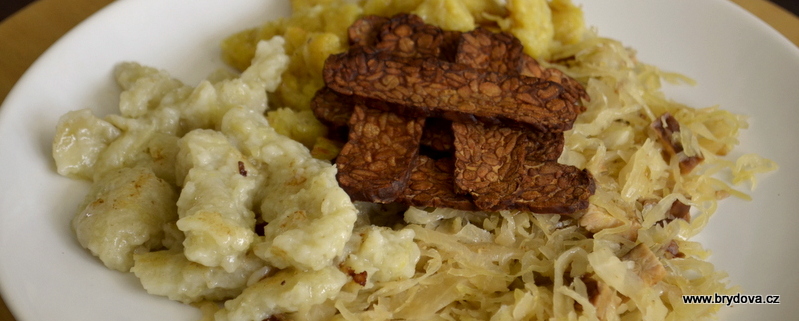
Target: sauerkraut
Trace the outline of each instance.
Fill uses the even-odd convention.
[[[755,188],[757,175],[778,168],[773,162],[754,154],[728,159],[741,131],[747,127],[746,118],[715,106],[696,108],[671,101],[661,92],[661,82],[692,83],[688,77],[663,71],[636,59],[635,50],[586,28],[581,9],[566,0],[431,0],[395,1],[293,0],[293,15],[230,36],[222,45],[224,59],[243,73],[219,80],[210,79],[192,87],[173,79],[165,72],[131,63],[121,64],[116,77],[123,90],[119,114],[99,119],[86,110],[66,114],[59,124],[52,149],[60,175],[91,180],[95,186],[72,223],[81,242],[111,268],[134,273],[148,292],[200,307],[206,320],[662,320],[712,318],[719,305],[683,305],[682,295],[737,292],[724,273],[707,261],[709,252],[689,238],[701,232],[722,199],[732,196],[748,199],[741,182]],[[346,28],[364,14],[390,15],[410,11],[445,29],[468,30],[480,25],[512,33],[523,42],[526,52],[548,67],[558,68],[583,83],[591,98],[567,136],[560,162],[590,170],[598,186],[587,210],[572,216],[506,211],[489,213],[352,202],[335,182],[335,166],[330,163],[340,147],[324,137],[327,130],[308,113],[311,96],[322,86],[321,69],[327,56],[347,49]],[[652,125],[667,113],[681,125],[671,139],[682,146],[680,153],[664,157],[664,146]],[[135,177],[144,177],[164,191],[125,201],[127,190],[138,188]],[[680,171],[680,162],[687,157],[700,157],[704,160],[689,172]],[[143,214],[142,199],[158,208]],[[675,217],[675,210],[690,208],[689,217]],[[126,247],[109,247],[102,242],[125,242]]]

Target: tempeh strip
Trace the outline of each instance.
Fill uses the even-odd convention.
[[[374,48],[379,51],[389,51],[393,55],[405,57],[421,57],[438,58],[441,53],[441,47],[445,44],[447,39],[443,30],[435,26],[427,24],[418,16],[409,14],[401,14],[391,18],[389,22],[381,26],[380,37]]]
[[[480,123],[465,124],[456,122],[452,126],[454,135],[455,157],[454,179],[455,185],[459,191],[471,194],[480,208],[496,208],[502,196],[514,195],[519,186],[522,160],[518,151],[514,154],[517,142],[523,133],[506,127],[492,126],[486,126]]]
[[[457,194],[453,191],[453,172],[454,166],[452,158],[444,158],[436,160],[420,154],[417,158],[409,180],[408,187],[398,201],[414,206],[433,207],[445,207],[463,210],[477,210],[477,208],[468,196]]]
[[[453,123],[454,144],[456,156],[456,172],[459,176],[458,183],[465,179],[487,180],[486,175],[492,176],[497,175],[496,179],[490,179],[495,182],[510,173],[511,168],[501,169],[499,167],[509,167],[513,163],[525,164],[553,161],[557,161],[561,153],[564,141],[562,135],[554,135],[550,133],[533,132],[498,126],[478,123]],[[479,173],[469,174],[468,178],[460,176],[477,168]],[[520,164],[514,167],[519,168]]]
[[[575,167],[554,162],[544,162],[534,165],[524,164],[523,169],[521,188],[516,191],[509,209],[526,210],[537,213],[550,213],[569,214],[587,208],[589,203],[588,198],[595,193],[595,182],[590,172],[585,169],[579,169]]]
[[[369,115],[366,122],[389,117],[404,117],[412,127],[414,118],[422,121],[422,133],[416,143],[431,145],[445,158],[437,160],[421,155],[412,159],[408,179],[391,180],[408,186],[396,197],[397,187],[389,181],[380,182],[377,176],[403,174],[402,169],[394,168],[387,173],[372,173],[371,186],[349,193],[356,199],[385,202],[391,199],[414,206],[438,206],[487,210],[518,209],[549,213],[570,213],[585,207],[594,187],[590,172],[556,163],[563,147],[563,131],[569,129],[574,119],[582,110],[578,96],[587,96],[579,83],[557,71],[549,71],[525,54],[521,45],[512,35],[479,29],[468,33],[448,32],[427,24],[415,15],[399,15],[389,19],[367,16],[349,29],[352,47],[348,53],[329,57],[324,72],[327,87],[316,96],[314,108],[326,109],[316,112],[327,124],[340,127],[353,103]],[[352,139],[358,132],[351,132],[348,152],[365,150],[362,167],[374,163],[369,156],[381,152],[385,159],[397,160],[407,149],[392,147],[388,141],[373,140],[370,146],[360,146],[365,140]],[[545,75],[570,87],[565,89],[560,84],[524,76],[526,74]],[[362,169],[367,172],[386,166],[379,163]],[[356,126],[361,122],[354,113],[348,126]],[[373,131],[401,127],[401,121]],[[339,175],[345,179],[352,174],[343,169]],[[456,152],[455,159],[445,153],[453,148]],[[454,121],[449,131],[440,125]],[[345,163],[355,158],[344,155]]]
[[[535,78],[477,70],[464,65],[426,58],[410,58],[398,57],[391,54],[364,50],[350,50],[349,52],[330,56],[326,62],[323,74],[327,86],[341,93],[357,95],[412,107],[430,116],[440,116],[456,121],[475,118],[490,121],[503,120],[525,123],[543,131],[564,131],[570,129],[577,114],[573,102],[562,98],[563,87],[556,83]]]
[[[358,46],[373,47],[379,39],[378,37],[383,25],[389,22],[389,18],[373,15],[369,15],[355,21],[348,29],[348,38],[350,46],[353,47]]]
[[[472,195],[478,207],[485,210],[517,209],[541,213],[550,213],[569,214],[588,206],[587,199],[594,191],[594,184],[590,173],[572,166],[560,164],[555,161],[528,161],[524,159],[524,150],[516,147],[524,135],[520,132],[505,128],[489,128],[480,124],[467,125],[456,122],[453,126],[456,147],[455,182],[458,187]]]
[[[560,84],[564,87],[563,97],[566,99],[572,100],[578,113],[585,111],[585,106],[578,100],[581,99],[586,101],[590,101],[590,97],[582,85],[576,80],[570,77],[557,68],[543,68],[535,59],[523,54],[522,59],[524,63],[520,74],[524,76],[540,78]]]
[[[478,28],[462,35],[461,40],[458,46],[456,62],[469,65],[475,68],[490,70],[495,72],[519,74],[524,76],[535,77],[555,82],[563,86],[565,94],[579,107],[579,112],[584,111],[579,99],[590,99],[582,84],[555,68],[543,68],[536,60],[524,53],[524,48],[520,41],[509,33],[494,33],[483,28]]]
[[[518,147],[525,145],[520,141],[527,139],[525,133],[507,128],[492,127],[481,124],[471,124],[453,123],[455,139],[455,181],[458,188],[472,195],[477,206],[485,210],[519,209],[540,213],[569,214],[587,207],[588,199],[595,189],[593,178],[588,171],[559,163],[555,160],[525,160],[527,150]]]
[[[317,91],[311,102],[311,108],[316,118],[332,129],[346,128],[352,115],[354,104],[353,97],[340,94],[326,87]]]
[[[424,123],[424,118],[409,118],[392,113],[370,108],[361,103],[356,102],[350,123],[349,140],[344,146],[336,161],[338,172],[337,177],[340,184],[354,200],[362,200],[383,203],[393,202],[406,188],[413,162],[418,154],[420,140]]]
[[[426,24],[420,17],[410,14],[400,14],[390,19],[378,16],[366,16],[356,21],[348,30],[348,34],[351,46],[376,47],[380,50],[389,50],[397,54],[401,53],[407,56],[438,56],[444,51],[451,55],[455,51],[461,32],[444,31],[437,27]],[[332,129],[346,128],[351,116],[354,102],[352,96],[340,94],[329,88],[325,87],[317,92],[312,102],[312,109],[317,118]],[[438,118],[427,119],[424,129],[421,143],[435,151],[451,152],[453,140],[450,121]],[[403,113],[409,111],[393,104],[381,104],[383,110]]]
[[[478,28],[462,34],[461,41],[459,42],[456,57],[456,63],[465,64],[473,68],[488,70],[501,73],[509,73],[518,74],[525,66],[521,56],[524,56],[523,47],[518,39],[507,33],[494,33],[482,28]]]
[[[524,58],[530,58],[523,51],[523,47],[518,39],[507,33],[494,33],[482,28],[478,28],[472,31],[463,34],[455,59],[456,63],[463,64],[474,68],[510,74],[521,74],[528,66]],[[524,128],[514,128],[506,127],[502,130],[508,133],[491,133],[491,131],[500,130],[501,127],[489,125],[484,126],[474,122],[463,122],[464,126],[481,126],[472,130],[474,135],[489,136],[514,136],[515,148],[522,149],[519,155],[524,156],[512,161],[520,162],[524,160],[533,161],[554,161],[558,159],[562,152],[564,141],[562,133],[541,132]],[[585,92],[581,85],[577,82],[578,90]],[[462,140],[471,138],[461,136]],[[489,149],[493,147],[489,146],[485,147]]]

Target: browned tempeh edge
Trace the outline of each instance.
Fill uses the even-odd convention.
[[[516,198],[510,208],[513,209],[526,210],[538,213],[560,213],[567,214],[586,209],[589,204],[589,197],[595,193],[596,183],[588,169],[580,169],[576,167],[552,162],[544,162],[537,165],[525,164],[523,169],[527,172],[523,177],[522,188],[517,191]],[[569,201],[562,202],[563,198]]]
[[[374,47],[363,47],[366,48],[372,48],[377,51],[386,52],[390,52],[392,55],[406,57],[414,57],[439,58],[441,52],[441,48],[447,39],[444,33],[440,28],[427,24],[419,17],[415,15],[405,14],[400,14],[391,18],[388,23],[382,25],[380,32],[380,38],[376,43]]]
[[[454,164],[452,157],[443,158],[436,160],[424,155],[419,155],[413,167],[407,188],[398,201],[410,205],[424,207],[445,207],[470,211],[479,210],[475,205],[470,198],[463,195],[456,194],[452,187],[454,186],[453,176]]]
[[[574,102],[580,112],[584,111],[584,107],[579,100],[584,98],[587,102],[590,98],[582,85],[574,79],[565,74],[560,70],[553,68],[543,68],[535,59],[524,53],[524,47],[516,37],[506,32],[492,32],[484,28],[479,27],[462,35],[457,52],[461,60],[456,59],[458,63],[465,63],[476,68],[485,69],[497,72],[519,74],[524,76],[540,78],[558,83],[564,87],[566,97]]]
[[[585,111],[585,107],[579,99],[590,101],[590,97],[582,85],[575,79],[570,77],[557,68],[543,68],[536,60],[529,56],[523,54],[522,59],[524,61],[523,68],[520,73],[525,76],[540,78],[560,84],[564,87],[565,91],[564,96],[580,103],[575,103],[575,107],[579,113]]]
[[[557,163],[563,146],[563,133],[544,133],[473,123],[453,123],[456,150],[455,179],[457,189],[472,194],[478,207],[487,210],[516,209],[542,213],[555,213],[568,214],[588,207],[588,197],[593,194],[595,187],[593,179],[588,171]],[[516,38],[503,33],[494,33],[478,28],[463,35],[456,56],[456,62],[477,68],[515,74],[527,71],[532,66],[525,62],[523,48]],[[585,93],[578,82],[576,89]]]
[[[393,202],[406,189],[412,166],[417,154],[425,118],[411,118],[369,107],[362,103],[356,103],[352,114],[348,141],[342,149],[336,161],[338,182],[353,199],[384,203]]]
[[[356,20],[348,29],[348,35],[349,45],[352,47],[358,46],[371,47],[375,46],[376,42],[379,38],[378,36],[383,25],[389,21],[389,18],[373,15],[368,15]]]
[[[562,98],[563,87],[556,83],[535,78],[482,71],[467,66],[434,59],[398,57],[386,52],[375,51],[363,48],[353,48],[349,52],[328,56],[323,74],[326,86],[343,94],[356,95],[411,107],[430,116],[442,117],[455,121],[462,121],[477,118],[485,122],[513,122],[526,124],[542,131],[564,131],[570,129],[577,115],[576,108],[571,100]]]
[[[337,129],[347,127],[354,108],[353,96],[342,95],[326,87],[324,87],[317,91],[311,101],[311,108],[315,116],[318,120],[332,129]]]

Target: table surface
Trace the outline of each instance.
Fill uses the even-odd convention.
[[[73,27],[114,0],[38,0],[4,21],[0,25],[0,101],[3,101],[16,82],[37,58],[58,39]],[[731,0],[766,22],[799,47],[799,18],[787,11],[765,0]],[[0,321],[15,321],[13,316],[0,298]]]

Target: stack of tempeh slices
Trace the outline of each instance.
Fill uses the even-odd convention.
[[[356,21],[349,29],[350,51],[327,58],[323,74],[326,86],[317,93],[312,103],[315,115],[334,130],[348,129],[347,141],[336,160],[339,184],[356,200],[383,203],[397,202],[415,206],[447,207],[465,210],[524,210],[539,213],[570,214],[586,208],[595,188],[590,172],[556,162],[564,145],[563,131],[570,129],[575,119],[583,110],[580,100],[589,98],[579,83],[556,69],[544,69],[532,58],[525,54],[519,41],[507,33],[494,33],[482,28],[464,33],[444,30],[425,23],[416,15],[402,14],[391,18],[368,16]]]

